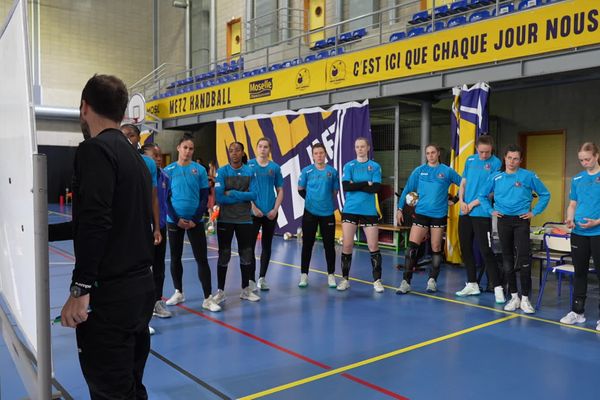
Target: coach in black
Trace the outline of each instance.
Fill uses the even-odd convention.
[[[147,393],[142,383],[143,372],[150,347],[148,325],[154,307],[154,286],[150,267],[153,257],[151,178],[143,160],[119,129],[128,100],[127,89],[121,80],[113,76],[94,75],[83,89],[80,108],[80,121],[85,141],[80,144],[75,155],[73,198],[73,230],[76,261],[69,296],[61,312],[62,325],[75,328],[81,368],[88,385],[92,399],[148,399]]]

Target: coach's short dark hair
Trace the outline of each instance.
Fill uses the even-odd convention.
[[[86,101],[96,113],[115,122],[119,123],[122,121],[128,102],[128,92],[126,86],[122,80],[114,76],[106,75],[99,75],[97,74],[88,80],[82,92],[81,99]]]

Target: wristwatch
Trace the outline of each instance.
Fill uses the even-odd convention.
[[[89,293],[90,292],[86,289],[74,284],[73,283],[70,287],[70,295],[75,298],[78,298],[85,295]]]

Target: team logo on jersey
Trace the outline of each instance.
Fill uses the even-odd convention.
[[[595,179],[595,183],[599,184],[600,182],[600,176],[597,176]]]
[[[522,185],[523,184],[519,181],[516,181],[514,185],[516,187],[521,187]]]
[[[370,164],[368,167],[367,165],[367,170],[370,171],[374,170],[373,169],[373,168]]]
[[[273,176],[274,175],[274,171],[271,169],[268,170],[268,175]]]
[[[192,167],[191,172],[193,175],[197,175],[198,174],[198,170],[195,168],[193,168]]]
[[[330,178],[332,177],[332,173],[331,172],[327,172],[327,177]]]
[[[484,165],[484,169],[489,170],[491,169],[491,164],[487,163]]]
[[[445,178],[445,174],[441,173],[440,173],[436,176],[440,179],[444,179]]]

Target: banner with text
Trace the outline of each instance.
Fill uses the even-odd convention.
[[[203,89],[146,103],[148,112],[164,119],[276,100],[324,91],[381,81],[396,79],[536,55],[600,43],[600,0],[572,0],[530,9],[449,29],[378,46],[360,51],[344,54]]]
[[[327,110],[319,108],[304,109],[297,111],[284,111],[266,115],[255,115],[244,118],[217,120],[216,145],[217,160],[220,167],[228,163],[228,147],[231,142],[238,141],[244,144],[249,159],[255,158],[255,147],[259,138],[266,137],[272,140],[272,160],[280,166],[284,181],[284,199],[278,217],[278,233],[288,232],[295,233],[300,225],[304,207],[304,201],[297,191],[297,185],[301,169],[313,163],[311,147],[314,143],[321,143],[326,147],[328,161],[339,173],[341,187],[342,168],[344,164],[355,158],[354,143],[355,139],[362,136],[371,141],[369,106],[367,100],[362,103],[352,102],[334,106]],[[341,210],[343,198],[342,192],[338,196],[338,205]]]

